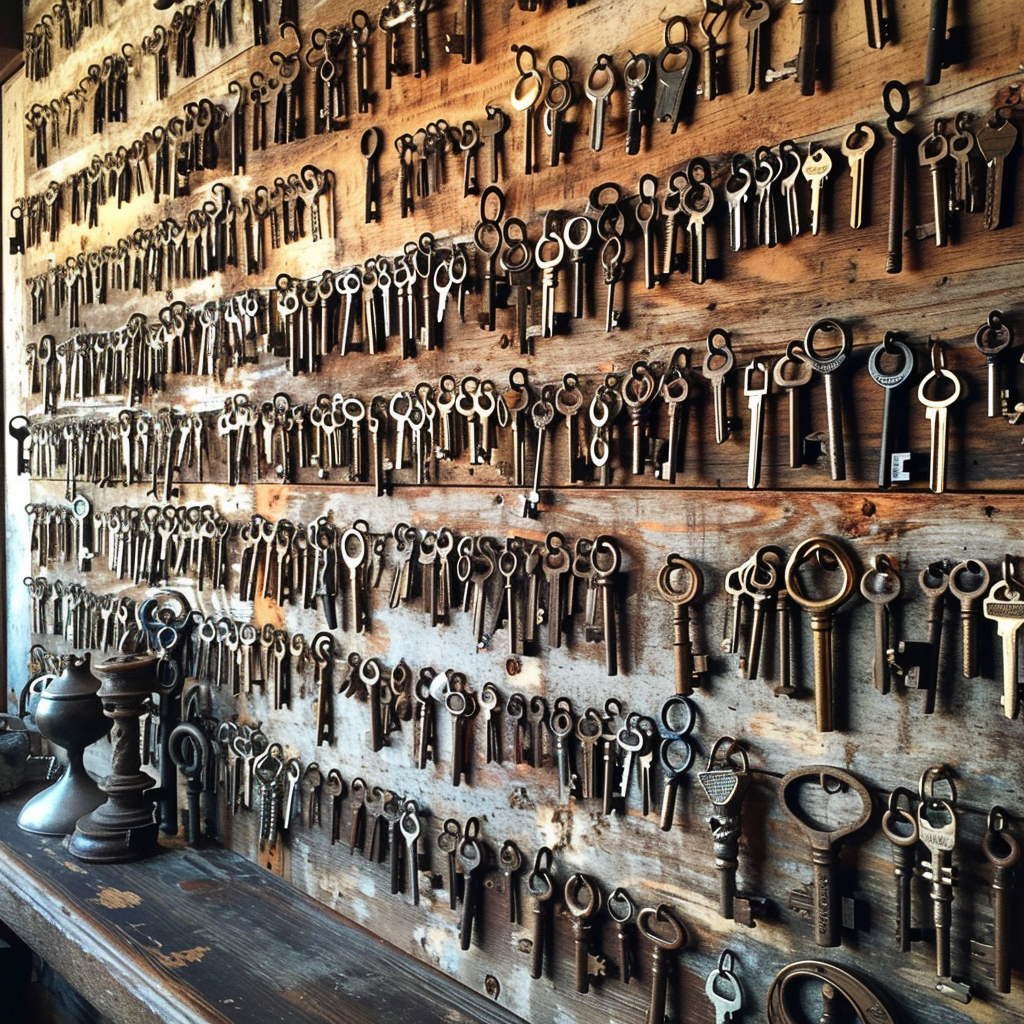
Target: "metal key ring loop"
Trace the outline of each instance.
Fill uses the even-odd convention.
[[[566,880],[564,892],[564,902],[571,915],[576,918],[587,918],[599,911],[602,905],[602,893],[594,880],[580,872],[576,872]]]
[[[688,933],[668,904],[662,903],[656,908],[647,907],[640,910],[637,915],[637,930],[653,945],[669,951],[678,949],[689,941]],[[654,929],[657,924],[667,926],[668,935]]]
[[[677,553],[670,553],[666,558],[665,564],[660,568],[657,579],[657,587],[661,597],[673,604],[685,605],[691,603],[703,592],[703,576],[699,568],[693,563]],[[685,587],[677,587],[673,583],[681,574],[688,583]]]
[[[806,610],[812,613],[828,612],[838,607],[850,596],[854,582],[854,569],[851,559],[844,549],[827,537],[812,537],[800,543],[793,551],[786,565],[784,576],[784,584],[792,599]],[[838,591],[830,597],[813,600],[804,593],[796,572],[810,557],[819,552],[830,554],[835,560],[842,573],[842,579]]]
[[[814,369],[823,374],[829,374],[835,371],[847,357],[852,350],[852,337],[846,325],[830,318],[823,318],[812,324],[806,333],[802,348],[805,359]],[[828,356],[820,355],[815,349],[814,344],[815,336],[820,332],[830,333],[837,330],[840,334],[840,346],[838,352]]]
[[[900,340],[898,332],[886,332],[884,340],[871,351],[868,358],[868,370],[875,383],[886,389],[898,387],[910,377],[914,368],[914,357],[911,348]],[[882,370],[881,359],[886,354],[899,356],[901,361],[898,369],[887,373]]]
[[[911,810],[914,794],[904,787],[897,787],[890,795],[887,808],[882,817],[881,828],[887,839],[894,845],[902,847],[912,847],[917,843],[919,836],[917,820]],[[905,833],[897,832],[895,826],[897,822],[909,830]]]
[[[626,924],[633,920],[637,911],[636,905],[625,889],[621,886],[616,888],[607,896],[606,907],[609,916],[617,924]]]

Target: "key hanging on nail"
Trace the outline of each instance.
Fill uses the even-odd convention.
[[[380,222],[380,187],[379,158],[384,139],[380,127],[372,126],[364,131],[360,143],[360,152],[366,163],[366,174],[364,223]],[[403,195],[403,217],[405,212]]]

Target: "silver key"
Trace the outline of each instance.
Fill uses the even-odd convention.
[[[727,1024],[743,1007],[743,992],[739,982],[732,970],[733,953],[727,949],[722,952],[717,967],[710,972],[706,980],[705,993],[714,1006],[716,1024]],[[724,987],[728,995],[719,990]]]
[[[596,152],[601,150],[603,146],[608,97],[616,86],[616,77],[611,62],[612,58],[606,54],[600,54],[587,77],[585,91],[593,106],[591,125],[590,142],[592,150]],[[599,86],[595,83],[603,78],[603,83]]]
[[[751,489],[756,488],[760,481],[765,415],[764,399],[770,392],[771,377],[769,364],[755,359],[744,370],[744,391],[751,414],[748,467],[747,486]],[[761,377],[761,387],[754,387],[753,380],[758,373]]]
[[[1019,705],[1019,689],[1017,679],[1017,636],[1024,623],[1024,599],[1005,579],[996,583],[983,603],[983,610],[985,617],[997,623],[997,631],[1002,640],[1003,650],[1003,694],[1001,701],[1005,718],[1012,719],[1017,716]]]

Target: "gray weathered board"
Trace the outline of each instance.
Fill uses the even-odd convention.
[[[751,931],[720,919],[706,805],[694,779],[684,786],[676,826],[666,835],[636,810],[607,819],[582,801],[559,807],[553,769],[483,765],[480,723],[471,786],[450,786],[450,730],[442,724],[440,765],[422,773],[413,769],[408,726],[378,756],[368,753],[366,706],[336,697],[337,743],[314,751],[312,693],[299,688],[293,708],[274,712],[259,695],[237,707],[294,755],[415,797],[430,813],[425,848],[440,879],[445,865],[433,841],[441,820],[477,814],[492,849],[514,837],[530,859],[542,842],[554,847],[558,878],[580,869],[650,905],[668,899],[692,933],[672,1003],[674,1019],[711,1021],[703,980],[725,946],[735,951],[751,1020],[760,1018],[770,978],[788,961],[818,957],[860,967],[899,1001],[899,1018],[909,1022],[1022,1020],[1022,957],[1014,950],[1014,993],[999,997],[969,957],[969,939],[989,939],[991,912],[979,842],[990,805],[1004,804],[1019,835],[1024,804],[1019,725],[1000,716],[1000,655],[989,623],[981,630],[983,679],[960,679],[958,640],[950,648],[935,716],[922,716],[919,692],[878,695],[870,685],[872,611],[857,598],[839,615],[837,733],[814,733],[809,626],[799,620],[799,699],[774,698],[770,683],[741,681],[735,658],[717,653],[727,609],[722,576],[767,540],[787,548],[819,532],[842,539],[862,567],[879,551],[896,555],[905,574],[900,636],[923,639],[925,604],[915,574],[933,558],[982,557],[996,573],[1004,552],[1023,554],[1020,429],[985,417],[985,364],[971,343],[994,307],[1019,323],[1023,282],[1020,160],[1008,169],[1018,211],[1013,225],[994,233],[966,215],[950,248],[909,240],[904,274],[884,273],[890,157],[881,100],[883,82],[897,76],[910,85],[915,141],[939,118],[969,110],[978,127],[1019,75],[1021,25],[1016,4],[1001,1],[969,6],[971,61],[944,71],[940,87],[921,86],[929,5],[895,2],[899,40],[878,53],[866,47],[862,4],[847,0],[830,16],[831,81],[808,99],[789,81],[749,97],[740,90],[745,54],[733,13],[728,32],[729,93],[710,103],[701,100],[675,136],[657,124],[641,156],[624,156],[625,94],[613,94],[604,151],[588,150],[589,104],[576,105],[573,150],[561,168],[522,175],[522,120],[515,115],[506,148],[508,212],[530,222],[550,207],[581,213],[591,187],[611,179],[631,191],[644,171],[662,182],[693,155],[711,158],[720,186],[732,154],[788,138],[825,141],[833,154],[824,231],[775,248],[728,252],[723,200],[711,242],[723,275],[700,288],[679,277],[648,293],[634,268],[629,281],[625,330],[605,335],[600,274],[592,297],[596,314],[524,357],[498,346],[515,313],[501,313],[493,336],[466,324],[447,318],[443,348],[403,363],[399,354],[328,356],[321,375],[293,378],[274,356],[211,381],[174,378],[160,402],[212,410],[239,389],[263,400],[283,390],[296,402],[337,391],[368,397],[450,374],[491,377],[503,388],[509,369],[524,364],[534,387],[576,370],[588,380],[688,344],[699,364],[709,329],[730,330],[740,367],[754,356],[777,357],[820,316],[848,321],[856,343],[844,391],[849,480],[833,485],[825,468],[788,469],[784,399],[770,399],[764,491],[745,491],[748,410],[737,382],[729,400],[741,429],[722,446],[714,445],[709,394],[695,380],[680,487],[628,479],[628,426],[618,426],[614,487],[566,487],[561,444],[549,445],[540,521],[521,520],[505,443],[494,466],[446,465],[436,485],[419,488],[397,473],[394,497],[375,502],[368,487],[320,483],[310,470],[296,483],[225,487],[223,474],[180,487],[181,502],[209,501],[234,520],[253,512],[307,523],[328,508],[340,524],[361,516],[378,532],[404,520],[423,528],[533,537],[614,535],[625,553],[618,601],[623,629],[623,672],[609,680],[600,646],[583,643],[581,622],[566,648],[524,660],[521,675],[505,676],[504,634],[476,653],[466,615],[434,631],[417,608],[387,612],[383,593],[375,594],[371,634],[338,637],[341,649],[465,672],[474,690],[490,679],[504,692],[570,696],[578,709],[615,696],[651,715],[672,690],[671,613],[654,589],[657,569],[671,550],[698,560],[709,581],[697,632],[713,663],[695,732],[704,757],[718,735],[736,735],[747,746],[757,778],[745,805],[739,888],[772,898],[776,914]],[[481,119],[486,102],[507,103],[516,75],[511,43],[531,44],[543,65],[557,52],[571,59],[579,83],[599,51],[611,52],[620,70],[629,50],[658,52],[664,17],[685,13],[695,45],[702,4],[688,0],[676,8],[591,2],[526,15],[511,3],[481,5],[482,64],[466,68],[442,51],[460,4],[429,14],[431,73],[383,89],[379,31],[372,39],[374,114],[353,117],[351,130],[250,154],[235,195],[313,163],[337,174],[335,238],[273,250],[258,282],[234,271],[183,287],[173,296],[194,304],[253,285],[269,288],[282,270],[300,278],[393,252],[428,229],[442,240],[470,238],[479,202],[461,198],[461,160],[449,159],[449,183],[403,220],[397,211],[394,137],[435,120]],[[828,952],[814,946],[810,923],[786,908],[787,890],[810,876],[809,850],[775,799],[776,779],[792,768],[813,762],[849,767],[882,796],[938,762],[955,768],[963,813],[953,923],[953,973],[975,983],[976,999],[964,1008],[935,995],[931,945],[894,953],[891,854],[875,817],[866,838],[843,853],[849,889],[871,902],[870,929]],[[421,907],[388,895],[387,873],[301,826],[271,863],[300,889],[480,992],[493,976],[503,1004],[526,1019],[642,1021],[651,974],[626,987],[612,975],[585,997],[572,992],[570,923],[558,920],[555,975],[530,983],[525,928],[508,926],[498,888],[487,889],[483,936],[470,952],[460,953],[446,892],[425,890]],[[144,3],[108,4],[106,29],[93,31],[43,84],[14,79],[5,89],[3,204],[59,180],[201,97],[223,98],[230,80],[267,66],[271,45],[253,49],[241,23],[230,53],[197,45],[198,78],[172,82],[168,101],[154,101],[149,57],[130,86],[130,121],[68,149],[44,172],[30,168],[20,111],[75,84],[89,63],[170,19]],[[950,495],[927,493],[928,424],[917,400],[910,401],[910,437],[921,464],[905,493],[875,493],[881,394],[866,373],[867,354],[888,329],[905,331],[923,367],[929,337],[948,343],[950,364],[969,386],[951,418]],[[27,648],[27,524],[19,512],[29,495],[61,498],[61,483],[16,481],[8,471],[8,690],[21,685]],[[45,331],[29,327],[20,282],[48,266],[43,248],[4,262],[6,412],[41,413],[25,390],[22,348]],[[219,170],[193,176],[192,196],[155,207],[148,198],[102,209],[99,229],[66,229],[52,258],[100,246],[170,214],[181,217],[227,175]],[[868,226],[848,228],[849,182],[838,142],[863,119],[881,133],[870,162]],[[254,609],[175,580],[200,609],[316,633],[323,621],[260,601]],[[359,132],[374,123],[385,131],[382,222],[364,227]],[[118,327],[137,309],[154,316],[170,295],[114,294],[107,306],[83,309],[83,329]],[[795,54],[799,34],[795,7],[774,2],[773,66]],[[349,19],[350,5],[301,3],[301,32]],[[911,174],[908,226],[931,219],[930,179],[924,170]],[[226,843],[256,858],[255,815],[222,820]],[[86,487],[96,506],[147,500],[143,487],[113,493]],[[825,427],[821,383],[810,400],[813,427]],[[915,891],[915,924],[931,919],[923,885]],[[123,586],[94,571],[85,582],[93,588]],[[606,921],[602,943],[614,966],[613,931]],[[48,5],[32,3],[25,24],[32,25]],[[219,709],[232,710],[228,695],[214,693]]]

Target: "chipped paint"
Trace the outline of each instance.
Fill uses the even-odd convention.
[[[62,863],[65,868],[73,873],[82,874],[87,874],[88,872],[78,864],[72,861],[63,861]]]
[[[127,909],[139,906],[143,902],[142,897],[133,892],[117,890],[111,887],[105,887],[100,889],[97,895],[92,901],[107,909]]]
[[[168,969],[180,968],[192,963],[199,963],[211,947],[198,946],[191,949],[165,954],[154,948],[150,948],[148,951],[160,965]]]

